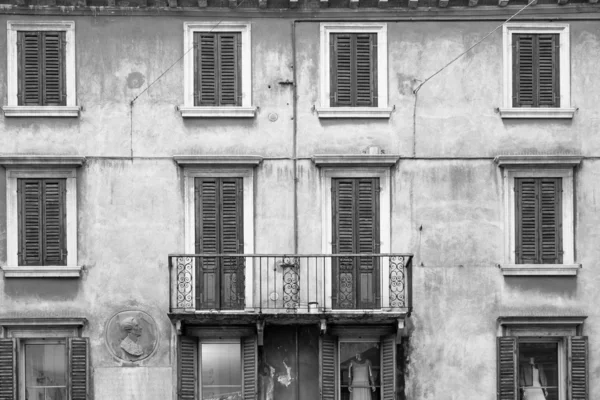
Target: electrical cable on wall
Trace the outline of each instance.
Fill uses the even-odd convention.
[[[529,3],[520,9],[501,24],[491,31],[478,41],[446,64],[441,68],[422,81],[413,91],[415,97],[413,113],[413,157],[416,157],[416,123],[417,115],[418,93],[421,88],[429,81],[477,46],[487,39],[490,36],[518,15],[527,8],[537,2],[537,0],[530,0]]]

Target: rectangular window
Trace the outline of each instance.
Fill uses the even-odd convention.
[[[18,179],[19,249],[19,265],[29,266],[66,265],[67,261],[65,220],[66,216],[65,197],[66,179]]]
[[[516,264],[562,264],[562,216],[561,212],[562,206],[562,178],[515,178],[516,250]]]
[[[560,107],[560,86],[559,71],[560,43],[558,33],[540,34],[514,34],[512,39],[513,55],[513,107]]]
[[[332,253],[337,254],[379,253],[379,178],[332,178],[332,205],[333,224]],[[364,309],[380,307],[379,282],[379,257],[363,257],[349,256],[347,257],[336,257],[332,262],[333,302],[333,307],[340,309]]]
[[[209,400],[220,399],[245,399],[255,398],[257,387],[257,345],[255,336],[241,337],[226,339],[208,339],[191,336],[181,336],[179,341],[178,362],[179,366],[178,371],[179,378],[178,391],[180,398]],[[233,334],[224,329],[220,332],[227,336]]]
[[[18,31],[17,36],[18,68],[18,106],[47,106],[51,105],[60,106],[66,105],[65,68],[65,32],[57,31]]]
[[[235,254],[244,252],[243,225],[243,178],[204,178],[195,178],[196,253]],[[196,303],[199,308],[220,309],[241,309],[244,305],[244,257],[208,257],[200,257],[197,267],[198,271],[197,299]]]
[[[241,85],[241,32],[221,32],[217,33],[205,32],[194,32],[195,71],[194,84],[194,106],[242,106]]]
[[[30,343],[26,342],[23,347],[25,361],[24,370],[26,399],[47,400],[67,400],[67,351],[64,341],[49,341],[46,343]]]
[[[331,78],[330,103],[332,107],[377,107],[378,103],[377,88],[377,33],[331,33],[330,43],[331,51]]]

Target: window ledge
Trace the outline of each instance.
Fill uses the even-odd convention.
[[[573,119],[575,112],[575,108],[500,108],[499,110],[501,118],[537,118],[544,119],[542,118],[559,119]]]
[[[393,108],[389,107],[385,108],[369,107],[325,107],[321,108],[316,108],[317,113],[319,118],[386,118],[390,119]]]
[[[5,117],[78,117],[81,107],[77,106],[4,106],[3,109]]]
[[[252,118],[256,116],[256,107],[192,107],[180,106],[179,109],[183,118],[219,118],[223,117]]]
[[[6,266],[0,267],[4,272],[4,277],[7,278],[77,278],[81,276],[82,266],[76,266],[72,267],[66,266]]]
[[[500,266],[503,276],[576,276],[580,268],[581,270],[581,264],[509,264]]]

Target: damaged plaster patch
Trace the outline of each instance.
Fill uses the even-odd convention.
[[[139,72],[132,72],[128,75],[127,80],[127,84],[128,88],[132,89],[136,89],[141,87],[145,81],[145,79],[143,75]]]

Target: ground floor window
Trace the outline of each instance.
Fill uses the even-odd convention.
[[[31,400],[67,400],[67,348],[65,342],[60,340],[48,341],[25,341],[23,345],[23,356],[24,360],[23,367],[25,398]]]
[[[380,399],[380,347],[379,341],[352,341],[340,341],[339,346],[339,360],[340,392],[342,400],[376,400]]]
[[[201,391],[203,400],[214,400],[227,399],[236,400],[242,398],[242,375],[241,350],[240,341],[231,342],[213,341],[208,340],[200,342],[201,382]]]

